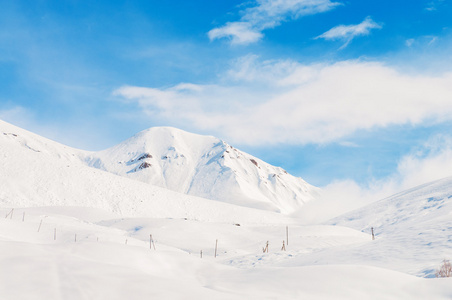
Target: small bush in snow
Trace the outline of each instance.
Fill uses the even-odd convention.
[[[449,261],[444,259],[442,264],[439,270],[436,271],[435,275],[437,278],[452,277],[452,265]]]

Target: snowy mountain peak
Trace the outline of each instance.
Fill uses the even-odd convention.
[[[89,166],[124,177],[181,193],[243,206],[290,214],[301,208],[303,204],[318,197],[319,189],[308,184],[300,178],[292,176],[281,168],[272,166],[261,160],[237,149],[217,138],[210,136],[204,136],[169,127],[150,128],[109,149],[98,152],[91,152],[70,148],[26,131],[5,122],[0,122],[1,146],[7,149],[20,149],[29,156],[38,156],[34,159],[52,159],[77,168]]]
[[[281,168],[272,166],[248,154],[243,152],[212,136],[204,136],[169,127],[157,127],[145,130],[125,141],[113,147],[89,156],[85,159],[89,165],[122,176],[188,194],[235,204],[286,213],[290,213],[299,209],[304,203],[317,197],[318,189],[308,184],[300,178],[293,177]]]

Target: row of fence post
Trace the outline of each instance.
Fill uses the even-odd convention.
[[[289,243],[289,230],[287,225],[286,228],[286,240],[282,242],[282,246],[281,250],[286,252],[286,244],[288,247]],[[149,243],[150,249],[154,248],[156,251],[154,239],[153,238],[151,233]],[[6,214],[5,218],[9,218],[12,219],[14,211],[14,207]],[[268,254],[269,250],[269,241],[267,241],[265,247],[263,247],[263,252]],[[218,243],[218,239],[216,239],[215,246],[214,258],[218,257],[217,256]],[[375,240],[374,229],[375,228],[371,227],[371,232],[372,240]],[[38,231],[39,233],[42,225],[43,219],[41,219],[37,232]],[[56,240],[57,236],[57,231],[55,227],[54,229],[54,240]],[[24,223],[25,219],[25,212],[23,212],[22,222],[23,221]],[[77,242],[77,234],[75,234],[74,238],[74,242]],[[200,252],[200,256],[202,259],[203,255],[202,249]],[[129,240],[125,239],[125,244],[127,244]],[[99,239],[97,236],[97,241],[99,241]]]

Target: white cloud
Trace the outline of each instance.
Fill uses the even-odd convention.
[[[312,201],[305,204],[301,210],[295,214],[304,224],[316,224],[325,222],[335,217],[359,208],[390,195],[395,191],[395,187],[391,185],[384,185],[382,182],[374,183],[367,187],[362,187],[352,180],[342,180],[338,181],[335,181],[322,188],[321,198],[316,201]]]
[[[398,164],[397,172],[401,178],[401,186],[404,188],[408,188],[431,181],[440,179],[448,176],[452,176],[452,137],[445,135],[437,135],[432,137],[420,148],[413,150],[413,152],[403,157]]]
[[[257,83],[262,84],[271,84],[277,86],[295,85],[305,81],[312,77],[315,72],[315,66],[303,66],[296,62],[291,60],[274,60],[260,61],[258,56],[254,55],[248,55],[235,60],[231,65],[231,69],[226,72],[227,79],[237,82],[245,82],[249,84]]]
[[[356,37],[370,34],[370,29],[381,29],[382,27],[381,25],[373,21],[370,17],[366,17],[360,24],[352,25],[340,25],[332,28],[326,32],[315,38],[317,39],[322,38],[326,40],[342,40],[345,42],[341,49],[344,48]]]
[[[253,55],[242,59],[223,75],[217,84],[207,85],[182,84],[163,89],[127,86],[119,89],[114,94],[131,102],[138,103],[145,113],[152,117],[161,119],[173,125],[193,130],[207,131],[231,142],[251,145],[285,143],[301,144],[312,143],[326,143],[340,140],[358,130],[405,124],[419,125],[425,122],[440,122],[452,119],[452,74],[437,76],[406,75],[392,68],[376,62],[347,61],[326,65],[304,65],[291,61],[269,61],[259,62]]]
[[[430,182],[447,177],[452,176],[452,136],[444,135],[434,135],[420,147],[415,148],[399,160],[398,166],[396,171],[388,177],[373,181],[366,186],[361,186],[352,180],[347,180],[335,181],[324,187],[322,198],[318,201],[307,203],[300,212],[298,216],[307,223],[319,223],[374,202],[385,198],[402,191]]]
[[[24,127],[29,126],[33,119],[34,121],[34,116],[31,111],[21,106],[11,106],[11,107],[0,109],[0,120],[2,120],[8,122],[17,126]]]
[[[416,37],[416,39],[412,38],[406,40],[405,43],[406,46],[412,48],[425,48],[433,46],[441,40],[438,36],[426,35],[425,35],[423,36]]]
[[[412,39],[408,39],[405,41],[405,45],[408,47],[410,47],[414,44],[415,40],[416,39],[410,38]]]
[[[428,43],[429,46],[433,44],[437,41],[438,37],[436,36],[430,36],[426,38],[430,38],[430,41]]]
[[[257,5],[246,9],[240,13],[243,13],[240,21],[226,23],[226,25],[210,30],[208,34],[210,40],[225,38],[230,38],[232,44],[247,44],[256,42],[263,37],[262,31],[266,29],[273,28],[279,25],[288,19],[296,19],[300,17],[324,12],[332,9],[341,4],[336,2],[332,2],[329,0],[257,0]]]
[[[444,5],[444,0],[436,0],[429,2],[426,7],[425,10],[430,11],[435,11],[439,8],[437,7],[442,5],[443,3]]]
[[[86,150],[102,150],[111,145],[111,142],[107,136],[110,132],[101,132],[104,131],[99,124],[93,124],[88,120],[78,118],[73,124],[69,119],[64,123],[57,126],[53,120],[39,120],[35,112],[21,106],[14,106],[8,108],[0,109],[0,120],[7,122],[13,125],[66,145]],[[92,129],[96,126],[96,130]]]
[[[213,29],[208,32],[208,36],[210,40],[212,40],[227,37],[231,37],[231,44],[247,44],[259,41],[263,37],[262,33],[257,30],[257,29],[252,27],[249,23],[245,22],[229,22],[222,27]]]

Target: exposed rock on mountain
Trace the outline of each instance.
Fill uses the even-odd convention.
[[[240,205],[286,213],[294,212],[306,202],[315,199],[318,195],[319,189],[310,185],[300,178],[294,177],[281,168],[272,166],[248,154],[241,151],[214,137],[193,134],[178,129],[166,127],[159,127],[146,130],[112,148],[89,155],[86,159],[88,165],[116,174],[183,193]]]

